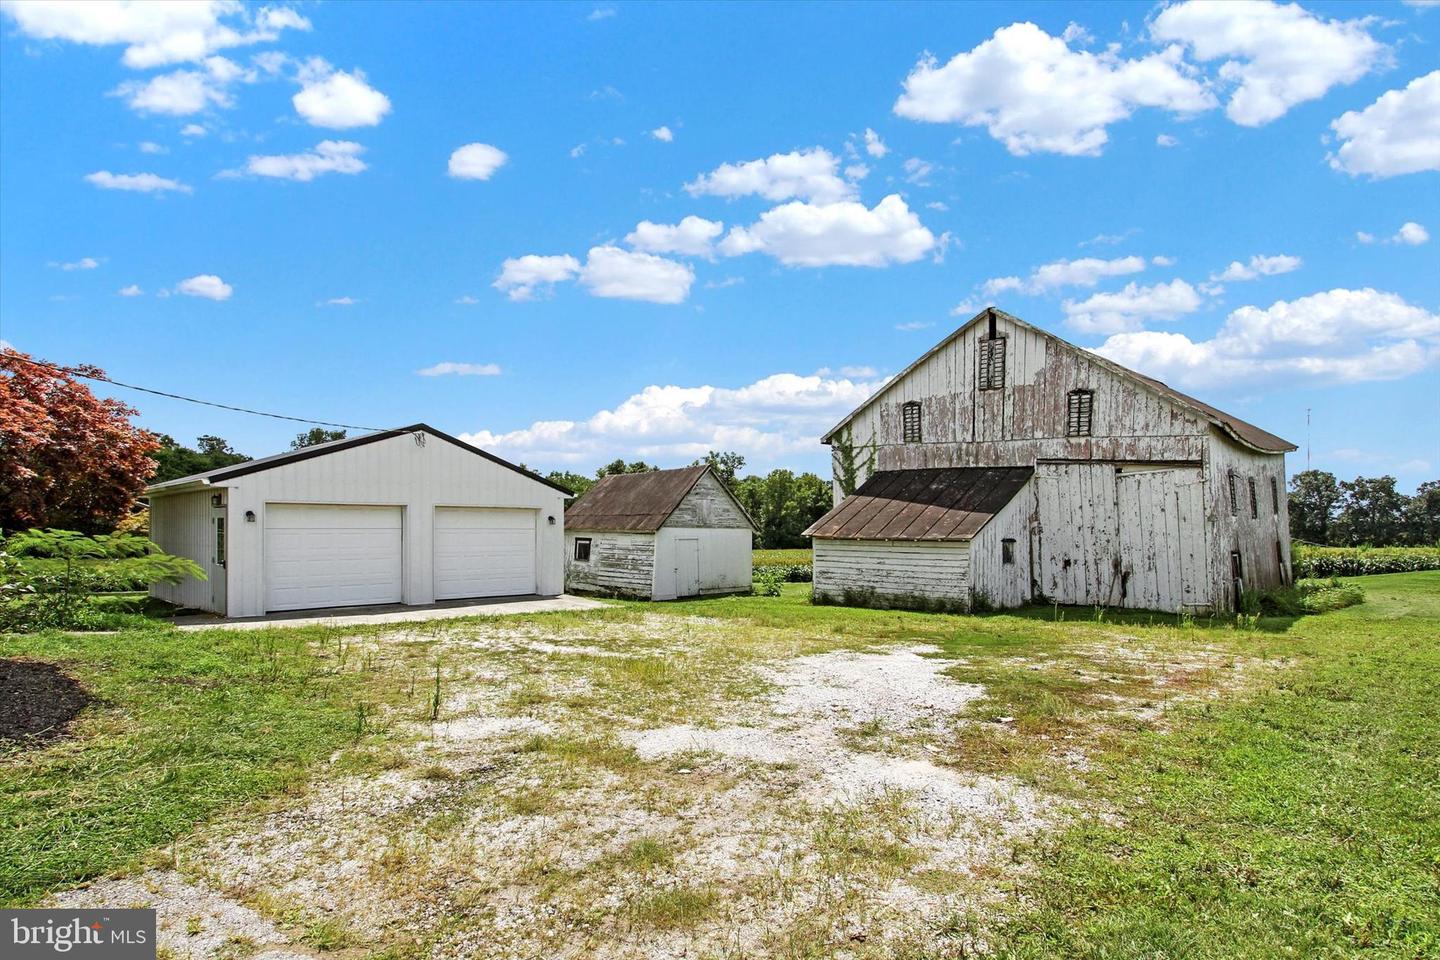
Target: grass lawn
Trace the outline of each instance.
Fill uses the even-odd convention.
[[[1046,608],[974,617],[809,606],[807,584],[787,584],[778,598],[732,597],[663,604],[621,603],[603,611],[343,631],[277,630],[260,634],[130,631],[108,636],[0,637],[0,655],[60,660],[100,698],[66,741],[0,758],[0,899],[19,903],[121,867],[168,867],[250,905],[310,949],[360,945],[397,956],[608,955],[935,957],[966,956],[979,947],[1003,957],[1188,957],[1431,956],[1440,947],[1440,571],[1361,578],[1366,604],[1319,616],[1217,622]],[[820,803],[824,785],[873,770],[922,772],[914,785]],[[964,816],[934,818],[952,802]],[[859,686],[824,687],[837,674]]]

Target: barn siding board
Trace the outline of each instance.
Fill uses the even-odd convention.
[[[151,594],[159,599],[189,608],[224,614],[227,570],[215,561],[215,517],[227,515],[225,508],[214,508],[211,497],[218,491],[202,491],[151,498],[151,539],[167,553],[195,560],[207,574],[206,581],[187,577],[176,584],[158,583],[152,586]]]
[[[576,530],[566,533],[566,586],[570,591],[607,594],[649,600],[654,590],[655,550],[655,535],[648,533],[603,532]],[[589,538],[592,542],[589,562],[581,562],[574,559],[576,538]]]
[[[813,592],[818,598],[835,602],[871,596],[888,603],[907,603],[920,599],[968,606],[970,601],[969,582],[969,541],[918,542],[827,540],[818,538],[814,541]]]
[[[1036,520],[1036,503],[1032,479],[982,529],[970,543],[969,560],[972,595],[977,604],[983,595],[984,601],[998,609],[1020,606],[1032,600],[1031,536]],[[1006,538],[1015,540],[1013,564],[1004,564],[1002,543]]]
[[[1283,457],[1256,453],[1213,431],[1207,449],[1206,473],[1208,494],[1206,507],[1211,521],[1209,565],[1218,603],[1226,609],[1234,609],[1237,602],[1230,574],[1231,551],[1240,552],[1246,589],[1264,591],[1284,584],[1288,577],[1291,555]],[[1230,510],[1228,472],[1234,469],[1243,500],[1233,516]],[[1261,498],[1258,518],[1250,517],[1248,479],[1254,479]],[[1280,508],[1277,514],[1271,510],[1269,484],[1272,477],[1276,479],[1280,495]],[[1276,560],[1276,542],[1280,544],[1283,565]]]
[[[752,525],[733,497],[713,473],[707,472],[701,476],[675,509],[664,522],[663,526],[698,528],[726,528],[752,530]]]

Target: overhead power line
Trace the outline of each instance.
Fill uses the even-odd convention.
[[[86,373],[76,369],[20,356],[14,353],[6,353],[6,359],[20,362],[89,380],[102,382],[115,386],[163,397],[241,413],[294,422],[316,425],[368,431],[378,431],[386,428],[356,425],[291,416],[256,410],[239,406],[204,400],[114,380],[106,376]]]

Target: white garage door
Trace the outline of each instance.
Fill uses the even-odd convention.
[[[337,606],[395,603],[402,601],[402,507],[270,504],[265,510],[265,588],[267,612]]]
[[[482,597],[525,595],[536,593],[536,512],[530,509],[442,508],[435,511],[434,568],[435,596],[437,600]]]

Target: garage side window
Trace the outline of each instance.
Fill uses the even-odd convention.
[[[591,548],[592,542],[591,538],[576,538],[575,542],[574,557],[575,561],[580,562],[589,562],[591,555]]]
[[[214,555],[216,564],[223,567],[226,563],[226,517],[216,517],[214,521],[215,527],[215,536]]]

